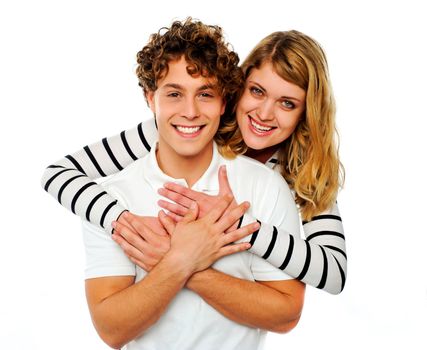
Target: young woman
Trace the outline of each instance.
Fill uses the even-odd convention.
[[[239,126],[238,130],[231,127],[230,138],[226,141],[236,149],[236,143],[249,156],[280,172],[294,192],[296,203],[300,209],[305,239],[300,239],[287,232],[281,232],[267,223],[261,223],[261,228],[250,237],[250,251],[264,258],[272,264],[305,283],[334,294],[340,293],[345,286],[347,261],[343,229],[336,202],[336,198],[340,183],[341,166],[335,142],[335,105],[329,78],[326,58],[319,44],[308,36],[296,31],[274,32],[260,42],[249,55],[242,65],[246,80],[244,90],[233,110]],[[138,217],[130,214],[121,215],[126,209],[92,180],[115,173],[149,152],[157,136],[155,121],[149,120],[132,129],[102,140],[60,160],[47,168],[42,179],[43,188],[50,193],[63,205],[79,216],[105,228],[108,233],[112,232],[111,223],[118,219],[138,221]],[[177,219],[185,213],[189,201],[197,201],[201,209],[209,207],[210,200],[205,195],[168,183],[161,194],[177,203],[173,205],[165,201],[158,203],[167,210]],[[117,241],[124,247],[134,242],[130,238],[128,243],[121,236]],[[242,225],[255,219],[246,215],[239,221]],[[135,259],[135,248],[125,252]],[[220,175],[221,183],[226,183],[224,174]]]

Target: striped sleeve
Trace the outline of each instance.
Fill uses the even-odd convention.
[[[94,180],[117,173],[131,163],[149,153],[151,147],[157,140],[157,129],[153,118],[137,125],[135,128],[123,131],[119,134],[111,137],[105,138],[98,142],[84,147],[80,150],[59,160],[45,169],[41,181],[42,187],[56,199],[63,206],[82,218],[104,229],[110,234],[112,230],[111,224],[126,209],[116,202],[117,200],[104,191]]]
[[[295,237],[291,234],[266,223],[261,223],[260,229],[246,239],[253,245],[249,251],[265,259],[272,264],[297,279],[305,283],[333,294],[339,294],[343,289],[346,281],[347,271],[347,259],[343,224],[336,204],[329,210],[324,212],[307,222],[303,222],[304,233],[306,238],[302,239]],[[239,223],[243,226],[256,220],[246,214]]]

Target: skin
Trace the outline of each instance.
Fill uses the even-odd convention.
[[[294,131],[305,109],[305,98],[306,94],[305,90],[283,79],[275,72],[271,63],[267,62],[261,65],[259,69],[255,68],[252,69],[245,83],[245,89],[237,105],[236,112],[236,118],[245,143],[249,148],[247,155],[264,163],[272,156],[282,142],[288,138]]]
[[[221,257],[247,249],[248,244],[228,244],[246,235],[254,230],[256,226],[252,225],[229,234],[224,234],[224,230],[238,217],[246,211],[249,203],[244,203],[233,210],[228,217],[221,217],[224,210],[228,207],[232,200],[232,196],[224,196],[217,203],[216,208],[204,218],[196,221],[197,213],[197,204],[192,207],[182,221],[171,230],[171,245],[170,249],[153,269],[141,280],[135,283],[135,276],[122,276],[106,277],[89,279],[85,281],[87,300],[93,323],[99,335],[110,347],[118,349],[142,334],[159,319],[175,296],[185,285],[189,279],[195,272],[204,270]],[[167,216],[161,212],[159,218],[163,225],[168,227]]]
[[[163,78],[158,81],[158,87],[156,91],[147,93],[148,104],[156,117],[159,134],[159,142],[162,146],[157,152],[157,160],[162,170],[168,175],[178,178],[185,178],[190,188],[198,178],[199,179],[210,163],[212,155],[213,138],[219,126],[220,116],[224,113],[225,103],[216,89],[215,79],[199,79],[190,77],[185,69],[188,65],[183,57],[169,66],[169,73]],[[194,169],[195,157],[200,164]],[[194,132],[188,131],[197,130]]]
[[[304,89],[283,79],[275,72],[271,63],[265,62],[258,68],[252,69],[245,83],[245,88],[236,108],[236,118],[244,140],[249,149],[245,155],[264,163],[273,155],[283,141],[293,133],[304,113],[306,93]],[[175,203],[168,201],[159,201],[159,206],[168,211],[170,216],[176,221],[180,221],[187,211],[192,201],[198,201],[201,217],[212,208],[213,198],[204,194],[195,192],[174,184],[165,184],[165,188],[158,190],[160,194]],[[141,267],[150,268],[153,264],[154,260],[146,258],[152,254],[157,256],[161,253],[157,247],[151,246],[151,251],[144,242],[143,233],[137,221],[141,222],[148,221],[148,218],[138,217],[130,214],[127,218],[132,221],[131,225],[122,217],[118,220],[129,228],[126,240],[118,234],[113,236],[131,259],[137,259]],[[219,172],[220,193],[232,193],[226,178],[226,173]],[[253,126],[252,121],[268,131],[264,132]],[[152,227],[154,231],[158,232],[156,227]]]
[[[186,286],[197,293],[221,313],[239,323],[269,330],[284,332],[294,327],[300,316],[303,302],[304,285],[298,281],[292,280],[258,283],[235,278],[209,268],[219,258],[250,248],[247,243],[229,244],[259,229],[259,224],[250,224],[236,231],[225,233],[246,211],[249,204],[243,203],[233,208],[233,195],[227,194],[217,198],[213,208],[202,218],[198,218],[198,206],[194,201],[184,217],[178,224],[161,212],[158,218],[170,237],[170,248],[142,280],[136,283],[133,276],[95,278],[86,280],[86,291],[89,307],[95,327],[103,340],[113,348],[119,348],[141,334],[159,319],[178,292]],[[219,124],[220,115],[225,110],[222,98],[216,93],[214,81],[200,76],[192,77],[186,73],[187,62],[182,60],[170,62],[168,74],[157,82],[158,89],[146,95],[150,107],[156,115],[160,135],[157,154],[159,165],[164,172],[174,177],[183,177],[190,186],[203,174],[209,165],[212,156],[213,138]],[[126,231],[131,224],[114,223],[114,227],[126,237]],[[248,297],[256,302],[243,306],[238,301]],[[204,279],[208,279],[212,290],[206,288]],[[219,293],[224,288],[228,289],[225,295]]]

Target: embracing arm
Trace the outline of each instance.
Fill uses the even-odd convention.
[[[316,216],[310,221],[302,223],[306,239],[295,237],[291,234],[266,223],[261,223],[261,228],[249,238],[251,245],[250,251],[266,260],[288,274],[305,283],[333,294],[339,294],[344,288],[347,270],[347,259],[345,247],[345,239],[343,227],[336,203],[331,209]],[[254,221],[249,215],[245,214],[241,224]]]
[[[216,267],[193,275],[186,286],[195,292],[220,313],[235,322],[248,326],[276,332],[286,332],[295,327],[298,322],[302,310],[305,285],[299,281],[293,279],[264,260],[252,254],[243,253],[242,259],[248,259],[251,276],[250,280],[238,278],[216,271]],[[247,199],[258,201],[251,206],[251,212],[286,229],[294,229],[298,233],[298,215],[293,198],[288,188],[274,172],[267,172],[262,168],[257,168],[264,176],[254,176],[250,187],[253,192]],[[240,188],[240,192],[245,192],[245,188]],[[224,167],[220,172],[225,171]]]
[[[268,223],[259,221],[246,213],[241,219],[238,225],[243,225],[257,220],[261,225],[259,230],[244,240],[251,243],[250,251],[298,280],[332,294],[339,294],[344,288],[347,270],[347,261],[344,231],[336,202],[331,209],[313,217],[311,221],[303,222],[305,239],[293,234],[292,230],[287,230],[276,227]],[[169,182],[159,192],[174,203],[163,201],[158,202],[162,207],[170,211],[172,216],[176,219],[185,214],[187,208],[192,201],[196,201],[202,208],[202,212],[208,212],[212,206],[213,197]],[[219,173],[220,193],[232,193],[228,183],[226,172]]]
[[[100,227],[104,228],[107,232],[111,232],[111,222],[117,219],[126,208],[123,207],[100,186],[92,180],[116,173],[134,161],[148,153],[157,138],[157,132],[154,119],[150,119],[127,131],[123,131],[119,134],[102,140],[94,144],[87,146],[71,155],[68,155],[46,168],[41,181],[42,187],[54,197],[65,207],[82,218]]]

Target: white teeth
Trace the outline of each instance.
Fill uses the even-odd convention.
[[[179,132],[187,134],[191,134],[195,133],[201,129],[201,127],[199,126],[194,127],[176,126],[176,128]]]
[[[253,127],[259,131],[261,132],[265,132],[269,131],[273,129],[273,127],[266,127],[261,125],[257,123],[251,118],[250,117],[250,121]]]

